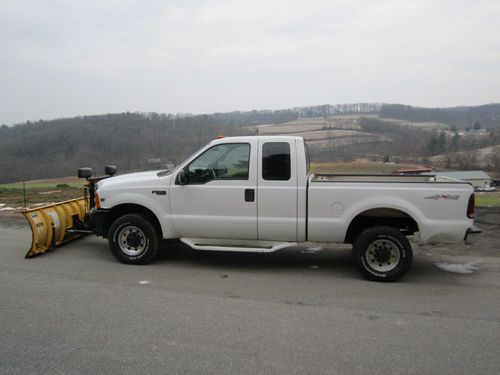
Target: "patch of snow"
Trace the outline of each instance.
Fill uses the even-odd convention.
[[[0,207],[0,211],[14,211],[14,208],[10,207],[5,207],[4,208],[5,204],[1,204]]]
[[[447,272],[461,274],[470,274],[472,273],[479,268],[477,264],[481,263],[480,261],[478,262],[472,262],[465,264],[456,264],[445,262],[438,262],[434,263],[435,266],[440,269]]]
[[[62,191],[58,190],[53,190],[55,191],[50,191],[40,192],[37,194],[42,195],[46,195],[54,193],[59,193]]]
[[[142,280],[138,282],[139,284],[144,285],[148,284],[151,282],[147,280]]]

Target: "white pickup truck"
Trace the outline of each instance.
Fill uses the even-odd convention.
[[[463,242],[468,234],[479,232],[473,225],[474,197],[472,185],[457,181],[440,181],[436,176],[380,175],[341,175],[309,174],[308,148],[302,138],[287,136],[222,137],[212,141],[173,170],[127,174],[99,180],[91,193],[94,203],[87,219],[92,232],[108,239],[112,253],[121,263],[146,264],[156,256],[160,239],[179,239],[194,249],[216,251],[272,252],[307,241],[325,243],[353,243],[353,255],[360,272],[368,279],[379,281],[394,281],[403,276],[409,269],[412,259],[412,250],[408,237],[418,243]]]

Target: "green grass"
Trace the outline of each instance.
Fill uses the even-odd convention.
[[[482,193],[480,194],[476,193],[475,196],[475,202],[477,207],[500,207],[500,192],[495,192],[497,193]]]
[[[59,181],[55,180],[53,181],[25,181],[25,189],[58,189],[57,185],[61,184],[65,184],[72,188],[83,188],[83,181]],[[23,182],[15,182],[17,183],[0,184],[0,189],[23,189]]]
[[[26,191],[23,193],[23,183],[20,182],[4,184],[0,184],[0,202],[10,207],[18,207],[23,206],[25,201],[28,207],[34,204],[45,203],[58,202],[83,196],[83,181],[72,177],[62,178],[32,181],[25,181],[25,187]]]
[[[71,199],[78,198],[83,196],[83,189],[74,187],[60,188],[52,189],[54,188],[46,189],[41,188],[26,189],[26,194],[23,194],[23,189],[13,188],[4,188],[0,187],[0,203],[6,204],[7,206],[14,207],[24,206],[25,198],[27,206],[30,206],[34,204],[45,203],[59,202]]]

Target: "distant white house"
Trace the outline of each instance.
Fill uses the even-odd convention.
[[[495,187],[491,177],[483,171],[479,170],[480,171],[465,171],[443,172],[434,172],[431,174],[457,179],[468,182],[472,184],[476,190],[483,191],[490,191],[495,190]]]

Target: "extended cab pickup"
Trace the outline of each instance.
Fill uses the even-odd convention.
[[[361,273],[369,279],[380,281],[397,280],[408,271],[412,260],[412,250],[408,236],[415,242],[426,243],[446,242],[455,243],[463,242],[469,233],[479,232],[473,225],[474,207],[473,189],[470,184],[458,181],[440,181],[437,176],[407,175],[340,175],[310,174],[307,148],[303,138],[286,136],[255,136],[251,137],[230,137],[214,140],[171,171],[143,172],[112,177],[99,181],[95,188],[95,203],[88,217],[92,232],[107,238],[113,254],[121,262],[136,264],[148,263],[156,256],[160,239],[179,239],[194,249],[220,251],[271,252],[307,241],[353,244],[354,259]]]

